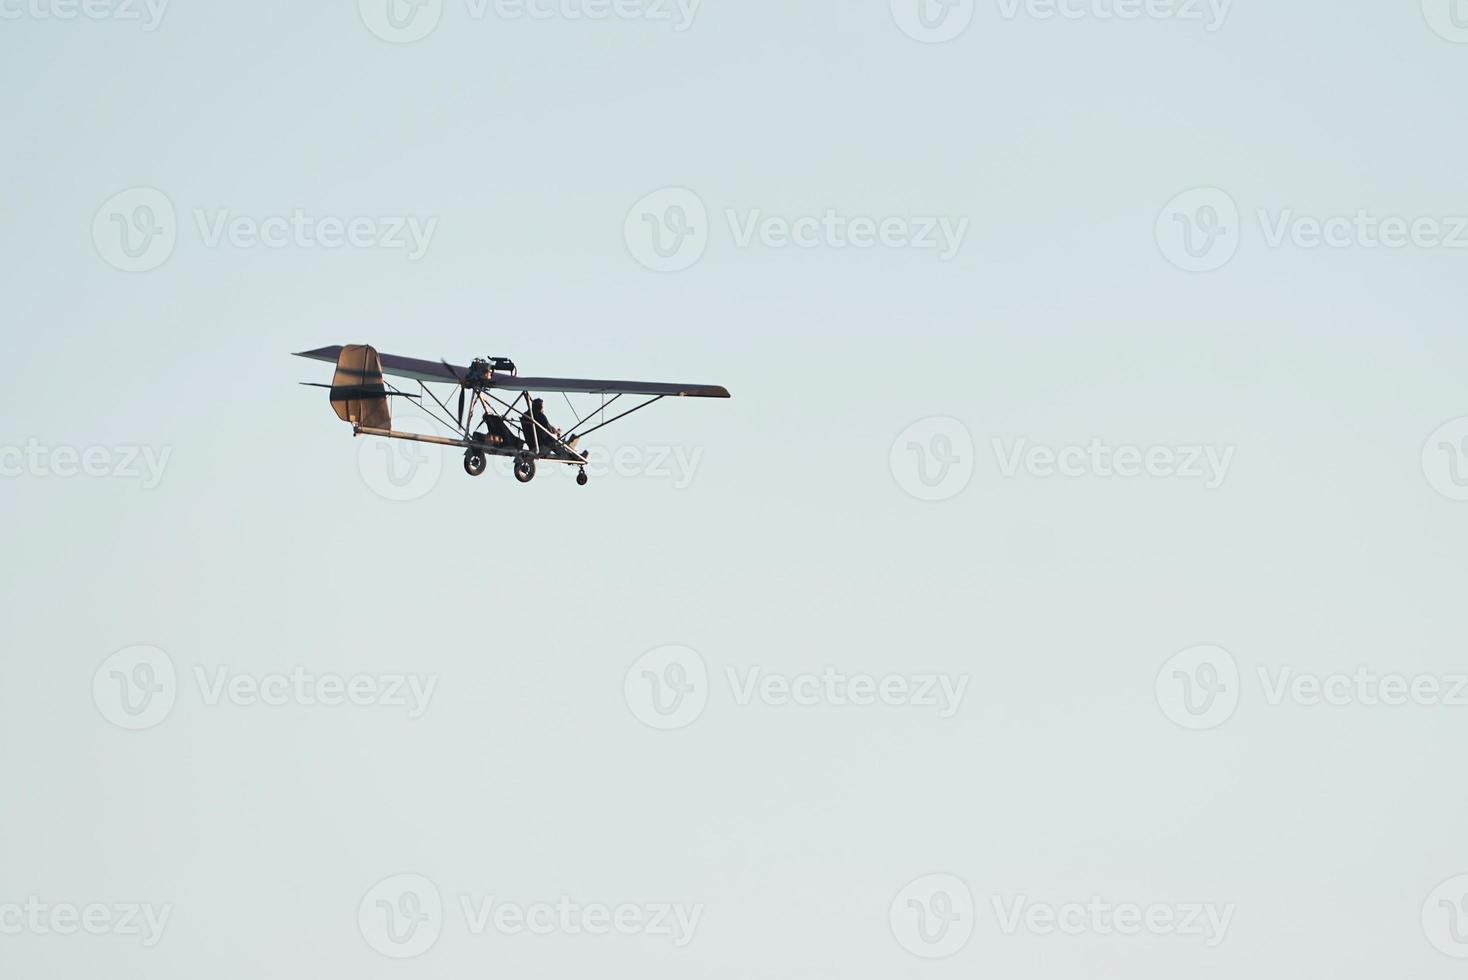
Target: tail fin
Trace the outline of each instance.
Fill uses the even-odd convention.
[[[349,345],[343,347],[338,357],[330,394],[331,404],[339,418],[356,426],[391,430],[391,414],[378,351],[367,345]]]

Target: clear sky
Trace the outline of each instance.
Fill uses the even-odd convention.
[[[1468,11],[1441,2],[1300,4],[1179,0],[815,0],[483,0],[282,2],[0,0],[0,277],[4,331],[0,440],[5,636],[0,703],[0,974],[136,977],[905,977],[1457,977],[1468,948],[1463,581],[1468,542],[1467,136],[1456,108],[1468,78]],[[354,440],[325,403],[330,366],[288,355],[341,342],[422,358],[512,355],[524,373],[724,384],[733,400],[664,402],[591,437],[601,465],[585,488],[556,466],[522,487],[501,468],[470,479],[455,453]]]

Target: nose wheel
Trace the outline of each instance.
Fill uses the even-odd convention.
[[[472,449],[466,452],[464,460],[464,466],[465,470],[469,475],[477,477],[485,471],[487,463],[485,455],[481,452]]]
[[[575,479],[578,485],[583,486],[587,484],[588,480],[588,476],[584,467],[579,469]]]

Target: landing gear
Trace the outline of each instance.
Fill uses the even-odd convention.
[[[514,471],[515,478],[522,483],[528,483],[534,478],[536,470],[535,457],[528,453],[522,452],[515,458]]]
[[[579,469],[576,478],[577,485],[583,486],[587,484],[588,480],[588,476],[584,467]]]
[[[477,450],[471,449],[466,452],[464,459],[464,468],[469,475],[477,477],[485,471],[487,463],[485,455]]]

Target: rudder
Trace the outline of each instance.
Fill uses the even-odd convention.
[[[338,357],[330,392],[331,404],[339,418],[358,427],[384,429],[391,429],[391,414],[378,351],[369,345],[348,345],[343,347]]]

